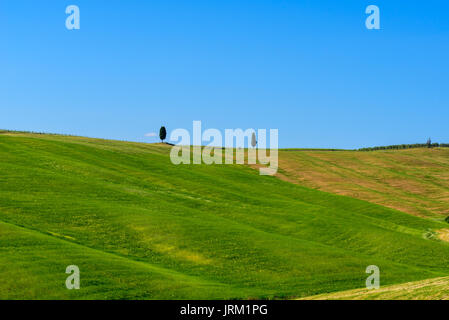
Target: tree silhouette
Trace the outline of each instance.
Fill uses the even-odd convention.
[[[160,129],[159,136],[162,142],[166,139],[167,131],[166,133],[166,129],[163,125]]]
[[[253,148],[255,148],[257,144],[257,142],[255,132],[253,132],[252,135],[251,144]]]
[[[428,148],[431,148],[432,147],[432,143],[431,138],[428,138],[427,143],[426,143]]]

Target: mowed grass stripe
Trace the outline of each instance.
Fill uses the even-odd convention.
[[[384,286],[378,289],[359,289],[340,292],[329,294],[325,294],[303,298],[306,300],[449,300],[449,277],[438,277],[440,278],[427,279],[422,281],[410,282],[398,285]]]

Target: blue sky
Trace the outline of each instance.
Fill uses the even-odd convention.
[[[151,142],[156,142],[157,138],[145,137],[145,133],[158,132],[160,126],[165,125],[169,132],[176,128],[192,129],[192,120],[201,120],[204,128],[254,128],[279,129],[279,147],[356,148],[377,145],[423,142],[429,137],[438,142],[449,142],[449,1],[410,1],[388,0],[356,1],[244,0],[170,1],[30,0],[0,0],[0,128],[73,134],[95,137]],[[80,6],[81,29],[69,31],[65,27],[65,8],[72,4]],[[365,8],[372,3],[380,8],[381,30],[367,30],[365,26]]]

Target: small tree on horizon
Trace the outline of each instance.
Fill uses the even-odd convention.
[[[160,129],[159,136],[162,142],[166,139],[167,131],[166,133],[166,129],[163,125]]]
[[[254,131],[252,134],[251,144],[253,148],[255,148],[257,144],[256,135]]]
[[[429,137],[426,144],[427,144],[427,147],[430,148],[432,147],[432,142],[430,137]]]

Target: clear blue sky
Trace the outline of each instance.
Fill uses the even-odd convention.
[[[170,131],[176,128],[191,129],[193,120],[201,120],[204,128],[278,128],[280,147],[315,147],[354,148],[377,145],[423,142],[430,136],[435,141],[449,143],[449,0],[403,1],[396,0],[348,1],[252,0],[157,1],[41,0],[0,0],[0,128],[74,134],[95,137],[152,142],[158,141],[144,134],[158,131],[162,124]],[[65,28],[65,7],[72,4],[78,5],[81,12],[81,29],[70,31]],[[380,7],[381,30],[366,30],[365,25],[365,9],[370,3]]]

